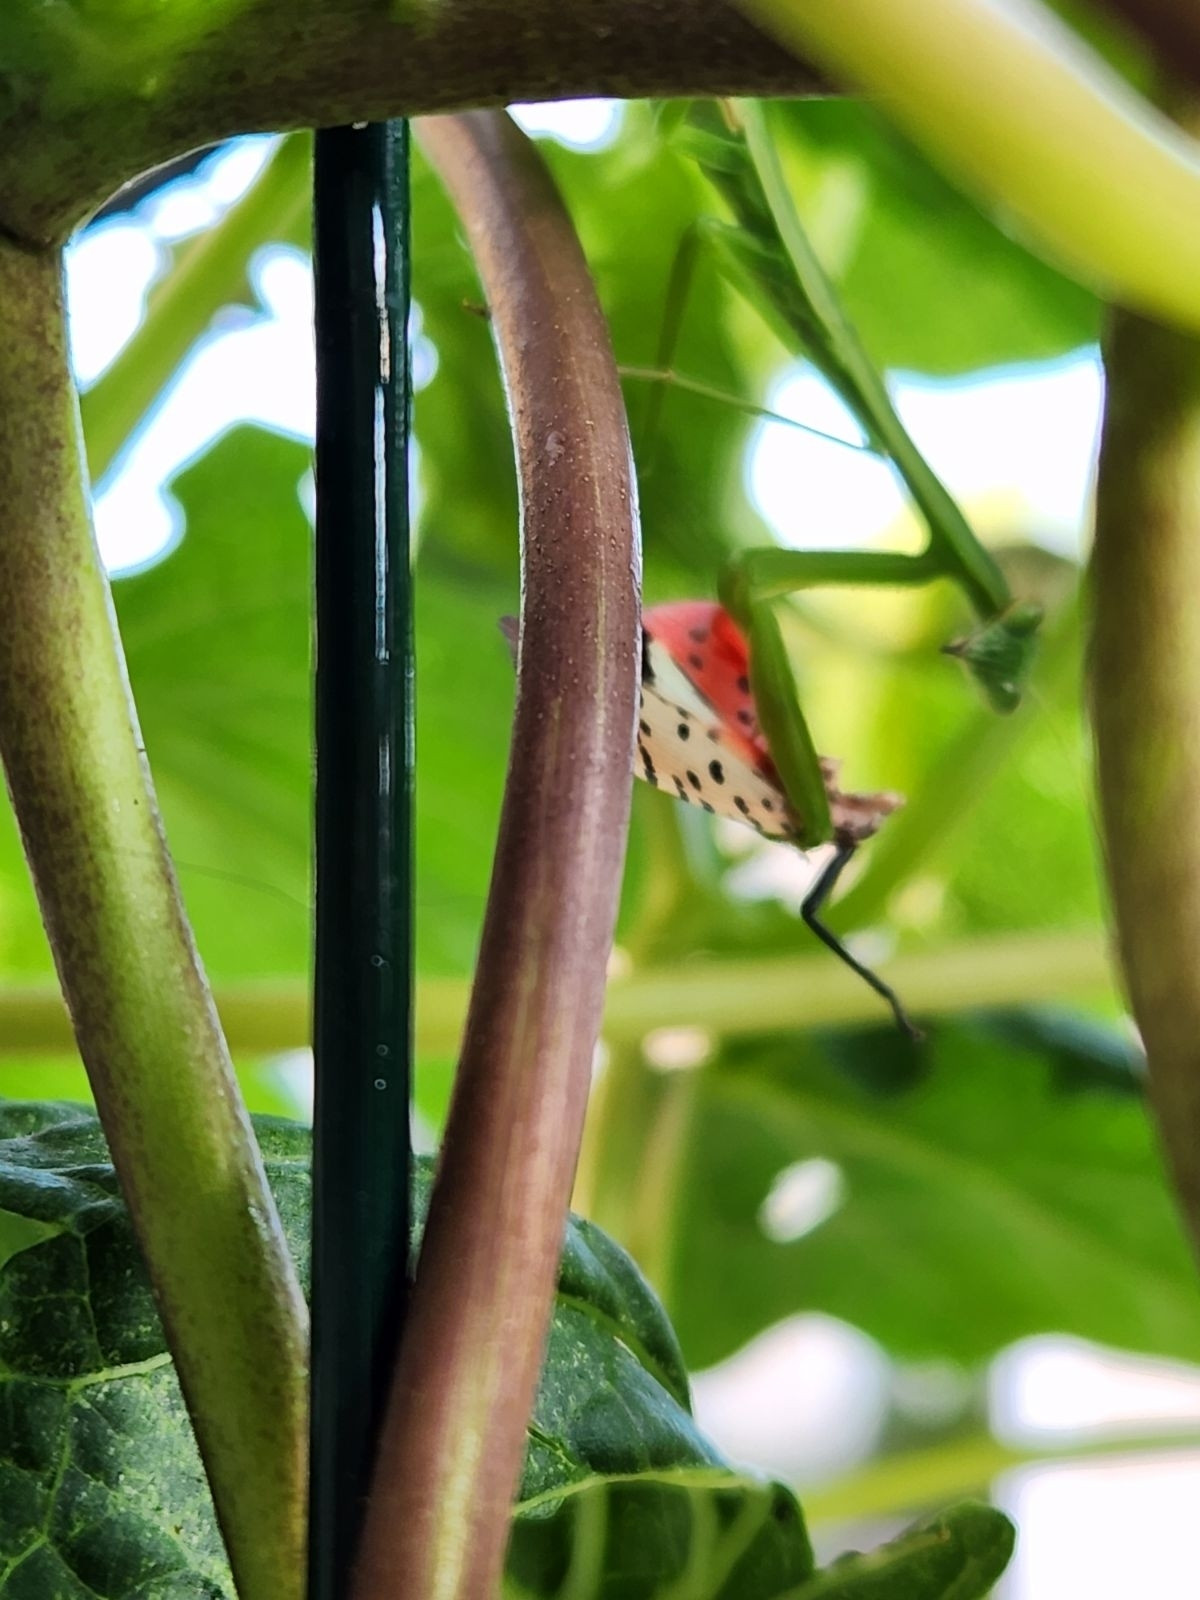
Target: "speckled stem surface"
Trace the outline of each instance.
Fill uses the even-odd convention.
[[[522,632],[512,747],[489,900],[457,1079],[362,1545],[354,1600],[494,1600],[548,1322],[601,1015],[628,823],[639,674],[640,555],[630,444],[608,332],[569,218],[534,147],[503,113],[479,112],[419,123],[417,134],[452,195],[477,261],[506,380],[521,490]]]
[[[306,1450],[306,1312],[172,872],[130,694],[109,591],[91,535],[76,395],[69,376],[58,252],[27,252],[0,241],[0,753],[74,1030],[145,1256],[206,1465],[242,1600],[287,1600],[302,1593]]]

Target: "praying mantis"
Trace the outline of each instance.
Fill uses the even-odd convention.
[[[733,220],[704,219],[680,248],[669,294],[660,366],[667,367],[698,242],[707,243],[730,284],[756,307],[785,342],[812,362],[859,420],[869,447],[892,463],[927,526],[927,543],[922,551],[749,549],[730,560],[718,580],[719,603],[681,601],[646,611],[637,773],[657,787],[807,850],[832,842],[835,849],[800,907],[805,923],[889,1004],[898,1023],[908,1034],[920,1037],[893,989],[851,954],[819,915],[856,850],[902,801],[894,794],[847,795],[839,789],[837,764],[816,754],[776,610],[782,596],[821,585],[921,585],[945,577],[958,584],[978,620],[974,632],[944,648],[962,661],[996,711],[1011,712],[1019,701],[1041,615],[1039,605],[1014,600],[1002,572],[911,440],[804,232],[787,186],[765,106],[758,102],[703,103],[670,108],[662,120],[668,135],[697,162],[728,208]]]

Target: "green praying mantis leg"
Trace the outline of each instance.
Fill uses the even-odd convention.
[[[706,244],[730,285],[753,306],[794,353],[808,358],[856,417],[869,451],[892,464],[929,532],[922,552],[748,550],[734,559],[720,587],[725,605],[760,646],[759,688],[764,696],[764,728],[772,721],[783,751],[781,769],[813,807],[816,802],[809,762],[798,753],[812,749],[783,669],[782,647],[760,607],[787,593],[823,584],[918,585],[943,577],[957,584],[976,615],[977,630],[950,648],[976,679],[994,709],[1009,712],[1018,705],[1041,612],[1036,605],[1014,601],[1002,571],[914,444],[807,236],[785,180],[766,107],[757,102],[698,103],[673,111],[665,124],[677,146],[696,160],[734,219],[703,218],[683,239],[668,289],[658,366],[669,368],[698,251]],[[795,708],[784,715],[780,695]],[[818,803],[815,826],[820,827],[824,815]]]

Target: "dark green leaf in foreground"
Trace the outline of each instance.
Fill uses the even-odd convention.
[[[188,1422],[98,1123],[91,1113],[69,1106],[0,1102],[0,1597],[9,1600],[227,1600],[230,1582]],[[591,1225],[576,1221],[568,1228],[546,1365],[532,1420],[513,1559],[523,1592],[551,1596],[570,1578],[573,1593],[649,1600],[678,1576],[688,1597],[766,1600],[812,1576],[812,1558],[799,1509],[787,1491],[734,1473],[697,1432],[688,1409],[687,1379],[673,1333],[633,1263]],[[258,1119],[259,1139],[291,1247],[302,1266],[308,1254],[308,1130],[274,1119]],[[612,1561],[601,1588],[578,1589],[575,1580],[596,1552],[597,1528]],[[415,1208],[421,1225],[431,1177],[428,1164],[419,1173]]]

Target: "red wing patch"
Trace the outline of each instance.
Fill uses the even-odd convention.
[[[796,839],[802,831],[778,778],[757,717],[750,688],[748,646],[738,626],[718,603],[684,600],[650,608],[643,616],[643,671],[635,774],[666,792],[717,815],[746,823],[770,839]],[[865,840],[876,831],[885,817],[902,804],[902,797],[891,793],[845,794],[837,787],[838,762],[824,758],[820,761],[836,835],[844,842]],[[504,618],[500,624],[515,660],[517,652],[516,619]]]
[[[747,641],[732,617],[717,602],[679,601],[652,607],[643,614],[643,628],[654,649],[644,652],[648,667],[666,657],[713,715],[712,739],[718,735],[743,766],[757,774],[760,803],[754,814],[740,817],[770,837],[795,837],[800,828],[783,791],[758,719],[750,686],[750,661]],[[862,841],[876,832],[884,818],[904,802],[895,793],[845,794],[837,787],[838,761],[820,759],[835,833],[844,840]],[[659,665],[657,689],[669,695],[664,679],[669,675]],[[787,825],[779,826],[775,819],[781,811]],[[675,699],[684,698],[675,679]],[[762,807],[763,799],[771,800],[764,818]],[[715,807],[725,815],[735,815],[724,807]],[[711,794],[700,803],[711,803]]]
[[[746,745],[746,758],[769,767],[769,758],[757,717],[750,685],[750,664],[747,643],[736,623],[718,603],[682,600],[649,608],[643,615],[643,629],[667,654],[716,714],[732,738]]]

